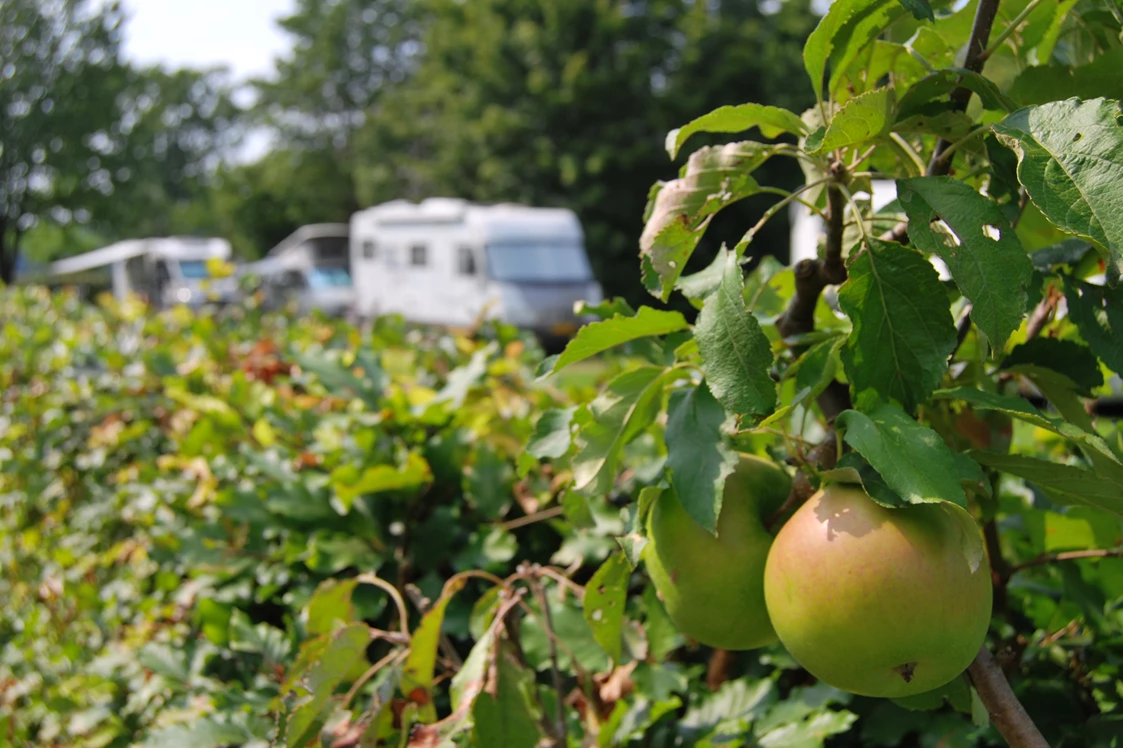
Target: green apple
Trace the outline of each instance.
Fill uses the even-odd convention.
[[[647,570],[671,619],[684,634],[706,645],[727,650],[753,649],[776,641],[776,635],[769,620],[763,599],[763,573],[772,537],[762,523],[783,504],[790,491],[791,479],[778,465],[759,457],[742,454],[734,471],[726,480],[716,536],[703,528],[688,515],[674,491],[664,491],[655,502],[648,517],[648,540],[643,553]]]
[[[992,582],[978,526],[959,508],[942,502],[888,509],[876,503],[857,485],[828,484],[798,509],[779,531],[768,555],[764,578],[764,593],[769,615],[782,644],[796,661],[818,679],[836,688],[861,695],[892,698],[919,694],[944,685],[965,671],[984,642],[992,612]],[[971,548],[979,549],[972,562]]]

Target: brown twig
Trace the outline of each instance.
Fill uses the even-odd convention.
[[[788,497],[784,502],[765,522],[766,529],[771,530],[775,524],[791,511],[806,502],[814,493],[815,489],[808,475],[808,471],[806,467],[798,472],[793,480],[791,489]],[[835,466],[837,459],[837,450],[835,430],[831,427],[823,441],[807,453],[806,464],[817,470],[829,470]]]
[[[827,185],[826,238],[825,256],[821,259],[803,259],[794,267],[795,281],[795,292],[788,307],[775,324],[777,329],[784,338],[811,332],[814,328],[814,312],[822,291],[829,285],[844,283],[848,275],[842,256],[842,244],[846,201],[845,196],[835,183],[845,178],[845,169],[839,161],[831,167],[835,180]]]
[[[1007,585],[1010,574],[1010,569],[1001,552],[996,522],[991,518],[983,524],[983,535],[990,565],[994,595],[994,610],[1008,619],[1010,613],[1008,604]]]
[[[1049,748],[1048,744],[1012,690],[1002,670],[984,645],[968,669],[969,676],[994,725],[1011,748]]]
[[[550,508],[503,523],[502,527],[507,530],[511,530],[541,521],[551,519],[560,516],[564,514],[564,510],[561,506]]]
[[[1093,549],[1063,552],[1051,554],[1043,554],[1024,562],[1011,566],[1007,573],[1007,577],[1024,569],[1051,563],[1064,561],[1095,558],[1123,557],[1123,546],[1107,549]]]
[[[706,684],[711,692],[716,692],[730,677],[730,668],[733,662],[733,653],[724,649],[714,649],[707,664]]]
[[[568,745],[567,732],[562,695],[562,679],[556,645],[554,638],[552,615],[550,611],[548,598],[543,585],[538,577],[533,577],[532,586],[535,597],[542,610],[544,623],[547,634],[547,638],[552,669],[552,676],[555,693],[555,711],[556,729],[559,739],[559,745],[563,746]]]
[[[986,60],[984,53],[988,45],[991,29],[998,12],[999,0],[979,0],[967,49],[963,67],[975,73],[981,73]],[[927,170],[928,176],[946,176],[951,170],[952,158],[944,158],[944,154],[951,145],[951,141],[941,138],[935,148]],[[972,95],[971,89],[961,86],[953,91],[949,99],[955,111],[965,111]]]
[[[1027,324],[1026,341],[1030,340],[1037,336],[1051,319],[1061,297],[1061,293],[1054,293],[1054,289],[1050,287],[1042,299],[1035,308]]]

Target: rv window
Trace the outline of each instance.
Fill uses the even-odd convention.
[[[427,263],[427,247],[421,243],[410,247],[410,263],[414,266],[425,266]]]
[[[291,289],[299,289],[304,287],[304,279],[302,274],[296,270],[287,270],[283,276],[283,287]]]
[[[474,252],[470,247],[460,247],[458,251],[458,274],[470,276],[476,275],[476,264]]]
[[[192,260],[190,261],[181,261],[179,264],[181,274],[186,278],[194,280],[203,279],[207,278],[209,274],[206,263],[198,260]]]
[[[527,283],[561,283],[588,282],[594,278],[584,248],[580,243],[570,242],[528,239],[523,241],[511,240],[486,246],[487,270],[489,277],[500,282]]]
[[[362,254],[364,259],[371,260],[375,259],[376,255],[376,246],[373,240],[368,239],[363,241],[362,248]]]

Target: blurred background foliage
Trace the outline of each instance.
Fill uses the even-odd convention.
[[[282,25],[293,43],[268,79],[236,84],[224,70],[138,69],[121,56],[121,36],[128,22],[116,4],[84,0],[6,0],[0,12],[0,58],[11,61],[0,89],[0,278],[22,243],[27,261],[40,262],[125,238],[178,233],[226,236],[241,258],[257,258],[302,224],[346,220],[357,209],[390,199],[441,196],[571,207],[583,221],[595,271],[607,294],[645,301],[634,266],[647,191],[656,180],[673,178],[687,156],[670,163],[662,144],[667,131],[730,101],[764,101],[802,111],[814,101],[800,59],[803,42],[817,20],[808,0],[695,2],[691,0],[473,0],[302,0]],[[768,204],[749,200],[717,218],[694,262],[704,268],[723,241],[733,244]],[[789,188],[801,182],[798,165],[777,159],[763,167],[762,182]],[[762,247],[787,260],[787,221],[770,221]],[[270,137],[269,151],[249,164],[233,158],[247,137]]]

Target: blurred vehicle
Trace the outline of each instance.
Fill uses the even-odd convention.
[[[197,308],[209,303],[226,304],[237,299],[238,291],[235,279],[215,270],[214,262],[227,263],[231,256],[231,245],[224,238],[178,236],[126,240],[89,252],[56,261],[19,279],[24,283],[41,283],[51,288],[74,287],[85,297],[90,298],[103,291],[108,291],[121,301],[131,294],[136,294],[158,309],[181,304]]]
[[[544,339],[569,338],[585,320],[575,313],[575,303],[583,300],[593,304],[603,301],[603,292],[592,273],[584,243],[584,232],[577,217],[571,210],[507,204],[478,204],[455,198],[432,198],[416,203],[396,199],[355,213],[351,220],[350,255],[356,293],[355,312],[361,319],[394,312],[413,322],[451,327],[469,327],[482,319],[496,319],[534,332]]]
[[[263,259],[240,266],[239,275],[256,277],[265,295],[265,305],[270,308],[278,308],[290,302],[295,302],[298,312],[305,314],[316,308],[331,316],[343,316],[350,312],[354,299],[354,290],[351,277],[348,243],[349,226],[340,222],[304,225],[268,252]]]

